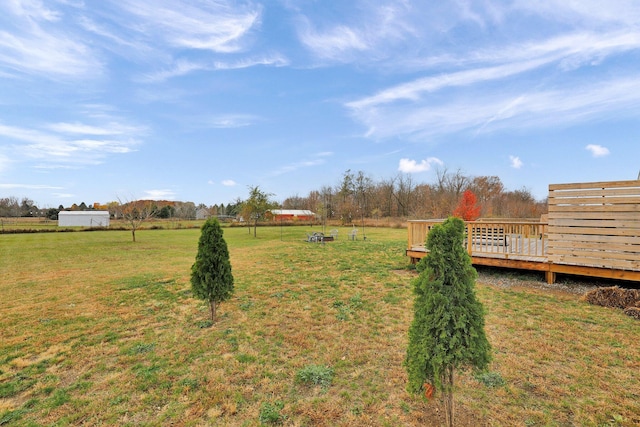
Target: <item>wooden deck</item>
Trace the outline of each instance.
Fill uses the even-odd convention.
[[[548,283],[554,283],[557,273],[635,281],[640,281],[640,181],[607,182],[549,185],[549,215],[541,221],[508,219],[467,222],[465,245],[474,265],[484,265],[545,272]],[[406,253],[414,262],[428,254],[424,246],[429,229],[443,220],[415,220],[408,223],[408,244]]]

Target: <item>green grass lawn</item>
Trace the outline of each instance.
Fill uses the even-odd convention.
[[[320,227],[267,227],[258,229],[257,239],[245,228],[224,228],[236,284],[234,297],[220,306],[218,321],[211,327],[207,305],[191,296],[189,274],[197,249],[198,229],[140,230],[134,244],[129,231],[17,234],[0,235],[0,425],[189,425],[250,426],[278,424],[296,426],[359,426],[439,425],[438,402],[407,395],[403,365],[413,301],[410,280],[415,276],[402,252],[406,244],[406,229],[367,228],[367,240],[347,241],[348,228],[340,229],[339,240],[322,245],[303,242],[306,233]],[[479,283],[476,290],[487,311],[486,328],[494,356],[490,376],[477,379],[471,374],[458,374],[456,397],[459,425],[585,426],[640,425],[640,323],[620,311],[587,305],[575,296],[524,288],[502,289]]]

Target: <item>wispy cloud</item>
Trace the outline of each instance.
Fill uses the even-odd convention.
[[[0,73],[19,76],[26,75],[55,80],[92,79],[103,74],[104,66],[99,54],[78,32],[69,16],[62,12],[60,3],[33,1],[12,0],[0,3]]]
[[[316,20],[318,14],[310,13],[299,16],[297,29],[300,41],[317,59],[338,62],[351,62],[357,59],[374,62],[384,59],[397,48],[396,44],[415,36],[414,26],[409,18],[412,9],[404,0],[391,0],[375,4],[358,2],[343,2],[337,9],[349,8],[350,12],[341,14],[337,12],[335,17],[325,17],[324,23]],[[344,21],[346,15],[352,17],[350,22]]]
[[[222,181],[223,186],[232,187],[237,185],[237,184],[234,180],[228,179]]]
[[[613,59],[640,51],[640,27],[635,20],[619,17],[626,14],[640,17],[640,8],[614,2],[615,13],[606,12],[603,17],[597,17],[597,4],[588,0],[569,4],[554,1],[542,12],[521,2],[505,7],[490,7],[468,3],[455,9],[443,5],[437,16],[445,22],[440,30],[455,42],[457,35],[454,29],[461,25],[471,34],[479,28],[499,28],[507,32],[510,27],[509,17],[522,16],[523,9],[532,23],[546,21],[571,22],[572,26],[548,27],[545,33],[514,32],[517,37],[483,39],[480,33],[478,43],[456,45],[432,32],[424,40],[441,40],[440,44],[425,48],[412,38],[417,29],[405,33],[404,44],[413,41],[423,48],[427,55],[412,55],[412,49],[389,60],[387,71],[422,73],[422,77],[409,79],[344,104],[353,117],[368,128],[365,135],[375,138],[435,136],[464,131],[476,134],[502,129],[535,126],[568,126],[596,118],[613,117],[619,113],[626,117],[638,116],[640,97],[635,92],[639,86],[634,67],[623,61],[618,63],[616,73],[607,73],[604,64]],[[400,19],[415,22],[403,15]]]
[[[171,68],[147,74],[137,79],[142,82],[155,83],[162,82],[177,77],[183,76],[193,72],[208,70],[213,69],[209,66],[203,64],[185,60],[178,60]]]
[[[0,188],[4,189],[13,190],[17,189],[32,190],[60,190],[64,187],[53,186],[42,184],[20,184],[4,183],[0,183]]]
[[[226,114],[224,115],[215,116],[205,120],[205,124],[213,128],[236,128],[249,126],[260,120],[260,118],[256,116],[244,114]]]
[[[76,170],[80,169],[85,165],[77,164],[72,164],[50,163],[41,163],[39,164],[34,164],[33,169],[41,171],[64,170]],[[88,162],[85,164],[97,164],[100,162]],[[51,159],[46,159],[49,160]]]
[[[52,9],[47,8],[41,1],[29,1],[11,0],[6,2],[6,8],[16,16],[31,21],[58,21],[60,18],[60,13]]]
[[[99,164],[109,155],[133,152],[141,142],[140,138],[145,135],[146,131],[144,127],[131,125],[122,121],[108,112],[98,113],[94,108],[94,113],[101,116],[101,120],[87,117],[90,122],[75,122],[35,123],[31,126],[14,126],[0,123],[0,141],[4,141],[5,147],[12,152],[12,156],[16,162],[36,159],[43,163],[36,167],[43,169],[67,168],[76,166]]]
[[[142,127],[137,127],[116,122],[110,122],[100,126],[90,125],[78,122],[72,123],[60,122],[47,125],[46,127],[56,132],[67,134],[96,135],[111,135],[134,134],[138,134],[146,130]]]
[[[518,2],[516,6],[518,9],[522,9],[530,13],[547,17],[549,19],[564,23],[585,23],[598,26],[607,25],[615,26],[626,25],[636,25],[640,20],[640,11],[635,3],[623,0],[612,0],[608,2],[606,8],[602,8],[602,3],[597,0],[581,0],[577,2],[569,2],[562,0],[548,0],[543,2]]]
[[[453,53],[439,54],[413,59],[405,58],[402,64],[413,69],[429,70],[434,69],[471,69],[492,67],[509,64],[513,65],[530,63],[535,66],[539,64],[557,64],[560,70],[570,70],[584,65],[589,66],[596,64],[609,55],[638,49],[640,45],[640,30],[635,27],[621,29],[614,27],[610,29],[595,31],[591,29],[582,29],[550,36],[546,38],[535,38],[524,40],[508,41],[501,45],[497,45],[474,47],[473,51],[464,51],[457,55]]]
[[[257,56],[253,56],[231,62],[221,62],[221,61],[214,63],[213,70],[227,70],[242,69],[257,66],[273,66],[280,67],[288,65],[290,63],[288,59],[282,55],[277,53],[269,54]]]
[[[401,100],[405,100],[418,101],[424,93],[431,93],[447,88],[471,85],[476,83],[489,81],[507,77],[536,68],[546,62],[537,60],[524,63],[510,64],[501,66],[463,71],[431,77],[427,77],[393,87],[382,91],[375,95],[347,103],[346,106],[356,110],[368,108],[373,108],[379,105],[390,103]]]
[[[193,130],[214,129],[235,129],[249,127],[265,121],[265,118],[257,115],[238,113],[227,113],[223,114],[215,114],[199,116],[181,117],[177,119],[181,125]]]
[[[319,57],[325,59],[339,59],[347,53],[354,51],[363,51],[369,49],[369,44],[358,31],[343,25],[336,26],[322,33],[312,28],[309,23],[305,21],[304,29],[300,31],[300,35],[301,41]]]
[[[18,34],[0,30],[0,64],[7,73],[36,74],[41,77],[52,78],[69,78],[74,77],[90,78],[101,74],[103,67],[92,50],[87,46],[63,34],[58,34],[29,26],[31,31]]]
[[[374,6],[368,3],[355,0],[337,6],[333,16],[308,12],[299,18],[298,35],[303,45],[318,58],[332,61],[382,65],[387,69],[411,71],[448,67],[478,68],[502,64],[528,62],[532,60],[563,61],[562,66],[572,67],[577,63],[589,64],[603,55],[632,48],[638,44],[638,8],[622,1],[616,1],[605,11],[593,1],[563,2],[554,0],[545,2],[515,2],[508,5],[490,5],[486,2],[423,3],[391,0],[381,1]],[[556,34],[536,32],[531,33],[529,38],[521,37],[522,31],[511,31],[511,21],[521,24],[525,14],[524,22],[557,21],[564,24]],[[497,35],[486,44],[486,31],[488,27],[497,28],[509,36],[502,39]],[[468,36],[474,32],[478,33],[477,43],[469,43]],[[459,35],[465,33],[464,44],[457,44]]]
[[[168,189],[153,189],[151,190],[146,190],[144,193],[143,199],[162,200],[173,200],[176,196],[175,191]]]
[[[481,97],[474,91],[468,94],[457,94],[446,101],[427,101],[409,104],[397,104],[354,110],[353,115],[369,128],[366,135],[381,138],[402,135],[412,137],[436,136],[464,131],[487,132],[507,127],[514,128],[557,126],[567,126],[596,118],[602,120],[608,117],[630,117],[637,113],[640,102],[640,80],[634,77],[604,80],[586,85],[582,81],[577,81],[560,89],[546,90],[525,89],[520,87],[493,92],[485,92]]]
[[[185,60],[179,60],[172,66],[166,69],[146,74],[136,79],[139,81],[149,83],[159,83],[170,79],[187,75],[194,72],[242,69],[257,66],[270,66],[281,67],[289,64],[288,60],[280,54],[271,54],[273,55],[246,58],[231,62],[217,61],[212,63],[196,62]]]
[[[285,165],[274,171],[269,176],[277,176],[285,174],[301,169],[305,168],[318,166],[326,163],[326,158],[331,156],[334,154],[331,152],[319,152],[321,153],[316,153],[314,157]]]
[[[0,13],[7,17],[0,20],[0,75],[32,74],[51,79],[86,79],[101,76],[108,72],[106,58],[113,52],[131,61],[149,64],[154,68],[162,64],[172,64],[164,69],[147,75],[142,78],[149,81],[162,81],[199,70],[236,69],[260,65],[280,66],[289,62],[283,57],[275,53],[258,54],[229,61],[217,61],[210,59],[201,63],[195,60],[175,59],[178,55],[204,51],[222,55],[244,53],[256,38],[251,35],[261,26],[262,6],[254,3],[238,4],[233,1],[221,0],[213,2],[175,2],[168,0],[158,0],[151,3],[141,0],[123,0],[90,8],[65,2],[50,2],[14,0],[0,4]]]
[[[130,30],[158,40],[163,40],[171,46],[189,49],[208,50],[220,53],[226,53],[237,52],[243,49],[244,39],[260,22],[262,11],[260,6],[251,4],[241,7],[229,1],[177,3],[167,0],[158,0],[151,3],[144,0],[122,0],[117,3],[128,13],[122,25],[128,26]]]
[[[88,32],[98,36],[100,40],[101,38],[109,42],[104,45],[106,49],[118,52],[123,52],[116,47],[121,46],[136,51],[138,55],[151,51],[149,47],[139,41],[127,37],[123,34],[119,33],[108,26],[108,23],[98,24],[90,16],[81,16],[79,19],[79,24],[81,28]]]
[[[441,165],[445,164],[439,159],[434,157],[429,157],[429,158],[422,160],[419,162],[415,160],[404,158],[400,159],[399,164],[398,171],[406,173],[416,173],[428,171],[435,165]]]
[[[520,169],[523,165],[523,163],[519,157],[517,156],[510,155],[509,158],[510,162],[510,166],[515,169]]]
[[[589,144],[584,148],[587,150],[591,153],[593,157],[603,157],[609,155],[610,153],[609,149],[603,146],[595,144]]]

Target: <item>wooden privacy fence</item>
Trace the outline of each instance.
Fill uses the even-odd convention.
[[[640,181],[616,181],[606,182],[549,185],[549,206],[548,223],[549,245],[548,256],[549,262],[556,264],[584,266],[635,271],[640,271]]]

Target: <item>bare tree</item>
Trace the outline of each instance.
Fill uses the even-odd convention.
[[[383,180],[378,183],[375,190],[376,198],[375,205],[380,209],[382,216],[390,217],[393,216],[393,205],[394,195],[395,178]]]
[[[491,217],[494,216],[496,212],[495,208],[499,201],[500,197],[504,191],[504,187],[499,177],[495,176],[480,176],[472,179],[472,181],[469,189],[476,194],[479,203],[482,207],[481,216]]]
[[[398,208],[398,215],[404,217],[408,216],[411,210],[414,185],[411,175],[399,173],[396,178],[395,183],[396,183],[395,188],[394,196],[396,200]]]
[[[502,201],[502,205],[505,211],[502,213],[506,216],[517,218],[536,218],[546,211],[546,203],[538,203],[527,188],[521,188],[520,190],[508,191],[503,194]]]
[[[412,209],[411,216],[415,218],[434,218],[433,213],[433,207],[430,202],[432,201],[432,187],[427,184],[420,184],[414,187],[413,194],[413,200],[414,200]]]
[[[316,190],[313,190],[308,193],[308,195],[305,199],[304,209],[308,209],[313,211],[318,209],[321,205],[323,212],[324,210],[324,204],[320,192]]]
[[[321,203],[327,219],[332,219],[335,213],[334,196],[334,189],[330,186],[322,186],[319,195],[319,199],[318,203]]]
[[[16,217],[20,216],[20,204],[19,200],[15,197],[0,198],[0,217]]]
[[[297,194],[296,195],[286,198],[282,204],[283,209],[304,209],[308,207],[308,202],[305,198],[301,197]]]
[[[344,172],[342,180],[336,192],[338,204],[338,210],[343,224],[351,224],[356,214],[357,207],[354,198],[355,189],[354,182],[355,177],[350,169]]]
[[[362,224],[363,237],[366,239],[364,218],[370,216],[369,206],[372,198],[373,180],[361,171],[359,171],[354,181],[354,195]]]
[[[123,219],[128,225],[131,230],[133,243],[136,242],[136,230],[146,221],[154,217],[157,210],[154,202],[149,200],[128,201],[124,203],[118,198],[119,205],[117,209],[119,217]]]
[[[196,211],[197,211],[195,203],[191,202],[179,202],[175,204],[175,216],[181,219],[195,219],[196,215]]]
[[[452,214],[456,206],[461,198],[463,193],[470,186],[470,179],[462,174],[460,170],[454,173],[448,172],[445,168],[436,170],[437,181],[433,186],[433,194],[435,199],[434,204],[437,211],[437,217],[445,218]]]

